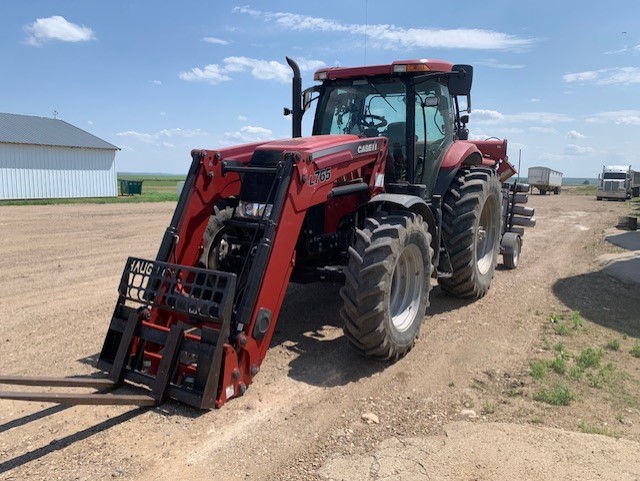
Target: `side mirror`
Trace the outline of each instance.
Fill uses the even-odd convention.
[[[449,76],[449,91],[452,96],[470,96],[473,76],[473,67],[470,65],[465,65],[459,64],[452,67],[452,75]]]
[[[309,109],[312,102],[316,98],[313,98],[313,94],[319,91],[319,86],[313,86],[303,91],[303,97],[302,108],[305,113],[308,109]]]
[[[467,114],[460,116],[460,120],[462,124],[467,124],[469,121],[469,115]]]

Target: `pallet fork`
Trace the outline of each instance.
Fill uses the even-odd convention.
[[[228,338],[236,276],[233,274],[129,257],[119,287],[119,297],[97,366],[108,372],[107,378],[68,378],[0,376],[0,384],[46,387],[89,388],[108,391],[97,393],[45,392],[0,392],[0,398],[14,400],[49,402],[60,404],[119,405],[153,406],[162,403],[167,396],[195,407],[204,409],[213,407],[217,392],[224,343],[217,341]],[[202,325],[198,328],[182,322],[176,322],[168,326],[152,323],[152,307],[170,314],[182,314]],[[112,394],[107,392],[122,385],[126,380],[149,388],[148,394]],[[127,301],[141,306],[136,308],[126,304]],[[149,352],[146,345],[152,345],[157,348]],[[149,360],[153,351],[159,352]]]

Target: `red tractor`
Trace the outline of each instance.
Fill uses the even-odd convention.
[[[342,282],[344,333],[351,346],[365,356],[381,360],[397,360],[413,347],[428,306],[432,277],[447,294],[480,299],[489,289],[500,250],[508,267],[516,267],[521,245],[522,225],[533,225],[532,210],[514,204],[525,202],[528,186],[514,184],[503,190],[501,181],[514,172],[507,160],[505,140],[468,141],[468,115],[460,110],[460,98],[469,112],[473,67],[436,60],[398,61],[388,65],[320,69],[314,76],[320,84],[302,92],[299,69],[293,60],[287,59],[294,72],[292,108],[284,111],[293,116],[293,138],[220,149],[192,150],[192,164],[171,222],[154,261],[129,257],[119,287],[119,297],[97,365],[109,372],[108,379],[0,378],[1,383],[105,387],[116,386],[126,380],[149,386],[151,393],[139,395],[0,393],[0,397],[68,403],[127,403],[152,406],[169,397],[200,408],[218,407],[243,392],[254,379],[267,352],[289,281],[300,282],[323,281]],[[312,101],[317,101],[312,136],[301,137],[302,116]]]

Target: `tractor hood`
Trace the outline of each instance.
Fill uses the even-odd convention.
[[[281,139],[272,141],[259,145],[255,151],[279,151],[283,152],[288,151],[312,151],[323,150],[338,145],[342,145],[346,143],[358,141],[362,139],[356,135],[320,135],[316,136],[301,137],[293,139]]]

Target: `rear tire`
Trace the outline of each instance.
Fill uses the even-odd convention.
[[[498,257],[501,228],[501,195],[500,184],[492,169],[473,168],[468,170],[462,170],[457,174],[444,198],[443,207],[443,239],[450,256],[453,271],[450,278],[439,278],[439,284],[444,291],[458,297],[480,298],[485,295],[491,283]]]
[[[340,290],[344,303],[340,313],[345,323],[344,332],[351,346],[364,356],[382,360],[395,360],[403,356],[413,347],[428,306],[433,253],[431,246],[431,238],[426,224],[421,217],[411,213],[380,215],[365,219],[364,229],[356,231],[357,238],[354,246],[349,248],[350,260],[345,269],[345,286]]]

